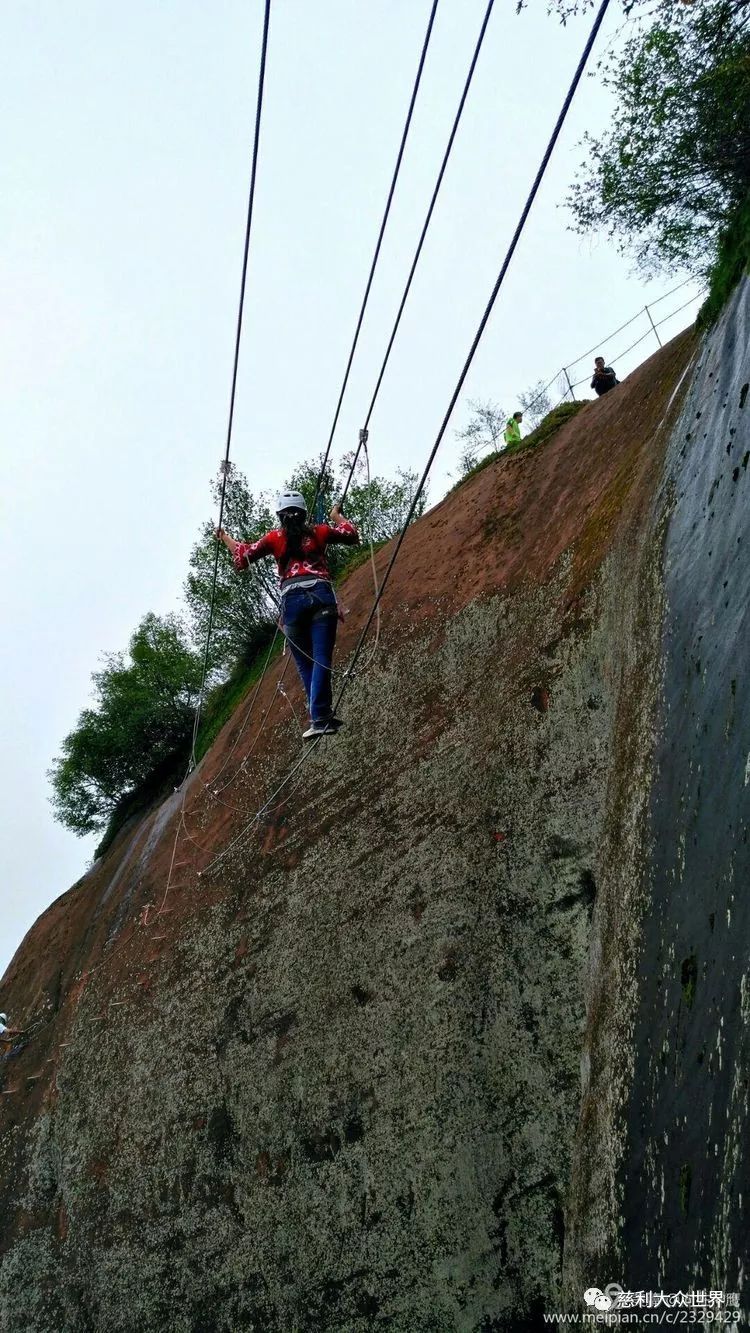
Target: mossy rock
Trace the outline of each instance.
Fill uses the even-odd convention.
[[[582,401],[566,401],[561,403],[545,416],[538,426],[524,439],[517,444],[509,446],[499,452],[491,452],[463,476],[451,489],[449,495],[471,478],[499,459],[529,451],[548,441],[557,430],[587,405],[587,400]]]

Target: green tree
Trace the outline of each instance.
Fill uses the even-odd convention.
[[[251,662],[276,618],[276,592],[273,574],[263,561],[256,562],[239,577],[225,551],[221,548],[217,567],[213,520],[206,524],[190,555],[189,570],[184,589],[193,644],[202,655],[205,647],[215,566],[216,584],[209,661],[209,679],[214,680],[241,660]],[[254,541],[274,526],[276,521],[266,497],[252,495],[245,475],[231,465],[227,480],[223,526],[229,532],[243,540]],[[212,482],[212,500],[218,513],[222,479],[221,474]]]
[[[519,395],[519,405],[524,414],[524,424],[527,429],[534,430],[552,409],[553,403],[544,381],[540,380]]]
[[[461,453],[459,459],[459,475],[464,476],[471,472],[478,462],[482,453],[491,448],[497,451],[503,446],[506,417],[502,408],[492,401],[470,400],[468,405],[471,411],[471,415],[465,427],[454,433],[461,444]]]
[[[360,454],[344,506],[345,515],[357,526],[363,541],[383,542],[399,533],[406,520],[418,483],[418,473],[407,469],[397,469],[395,479],[369,475],[366,457]],[[323,521],[342,492],[353,461],[353,454],[343,457],[337,469],[328,466],[319,491],[319,502],[316,506],[316,521]],[[311,509],[323,457],[300,464],[288,482],[290,488],[300,490]],[[353,547],[331,546],[327,555],[333,572],[338,572],[352,556]],[[420,497],[412,522],[425,512],[428,495],[427,486]]]
[[[119,802],[161,768],[187,756],[201,674],[201,659],[188,646],[185,630],[177,616],[161,617],[148,613],[131,637],[127,654],[107,654],[104,667],[92,676],[95,707],[83,710],[73,731],[63,741],[60,756],[55,760],[49,774],[53,789],[52,802],[56,820],[80,835],[102,828]]]
[[[324,521],[334,502],[337,487],[335,472],[329,460],[321,476],[324,454],[316,458],[300,463],[289,478],[286,484],[289,489],[301,492],[305,499],[308,511],[315,523]]]
[[[219,553],[209,660],[209,681],[214,684],[241,662],[249,665],[268,641],[278,614],[278,589],[275,569],[262,559],[249,567],[239,576],[223,548]],[[379,476],[368,480],[365,464],[361,459],[347,498],[346,513],[359,528],[363,541],[385,541],[399,531],[405,521],[417,484],[417,473],[399,469],[393,481]],[[184,590],[194,647],[202,655],[205,648],[216,553],[213,522],[207,523],[190,556],[190,567]],[[244,475],[232,466],[227,479],[223,527],[240,540],[255,540],[278,523],[267,496],[254,496]],[[322,479],[315,508],[318,521],[324,520],[342,489],[352,461],[343,459],[337,471],[328,466]],[[284,485],[303,494],[309,511],[312,507],[322,466],[322,455],[298,465]],[[333,575],[339,574],[353,555],[353,548],[331,545],[327,561]],[[213,502],[218,510],[222,475],[213,482]],[[415,518],[423,514],[428,497],[425,489],[417,507]]]
[[[357,527],[363,542],[384,542],[397,535],[404,526],[416,492],[419,478],[417,472],[407,469],[397,469],[395,479],[368,475],[365,461],[361,459],[356,467],[345,505],[345,514]],[[419,498],[412,521],[416,521],[425,512],[428,496],[427,485]],[[341,480],[343,485],[351,464],[344,460],[341,470]],[[341,551],[344,562],[352,556],[352,548],[336,548]]]
[[[664,0],[635,22],[631,37],[604,64],[604,81],[616,95],[617,112],[602,134],[586,134],[587,161],[568,198],[578,232],[603,229],[617,239],[621,249],[633,251],[642,269],[706,268],[714,260],[719,237],[742,208],[750,192],[750,8],[745,0],[710,0],[680,4]]]

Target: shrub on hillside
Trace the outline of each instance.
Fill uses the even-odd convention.
[[[53,789],[52,803],[57,820],[79,835],[102,829],[118,803],[155,773],[181,756],[187,758],[201,671],[201,658],[189,648],[182,624],[176,616],[159,617],[148,613],[131,637],[128,652],[109,655],[102,670],[92,674],[95,705],[82,711],[75,727],[63,741],[61,753],[49,771]]]

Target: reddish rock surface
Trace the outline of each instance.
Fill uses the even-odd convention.
[[[259,819],[252,820],[300,758],[300,690],[284,661],[274,662],[255,698],[251,690],[181,793],[124,831],[94,868],[42,915],[19,949],[3,982],[4,1004],[35,1033],[29,1046],[5,1066],[2,1098],[4,1314],[10,1328],[23,1304],[27,1329],[365,1329],[375,1319],[403,1330],[516,1328],[561,1296],[563,1236],[580,1093],[578,1079],[592,909],[616,878],[611,852],[629,816],[622,792],[642,760],[627,723],[652,709],[657,689],[664,462],[698,344],[688,331],[639,368],[619,390],[589,405],[539,449],[494,462],[449,495],[410,530],[384,596],[378,653],[346,690],[344,734],[317,747]],[[343,668],[370,610],[373,577],[364,563],[340,591],[349,613],[339,639],[337,663]],[[375,556],[381,579],[391,554],[388,546]]]

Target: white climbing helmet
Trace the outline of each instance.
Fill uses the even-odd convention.
[[[0,1013],[0,1023],[7,1023],[7,1021],[8,1017],[6,1013]]]
[[[279,516],[283,512],[292,509],[296,509],[301,510],[306,513],[307,509],[305,498],[300,492],[287,490],[280,493],[277,498],[276,508],[276,512]]]

